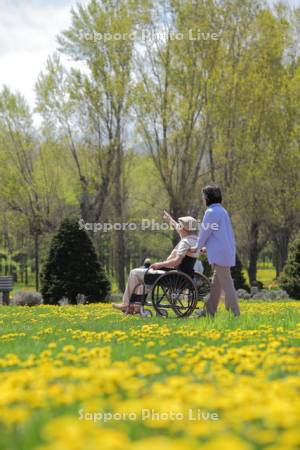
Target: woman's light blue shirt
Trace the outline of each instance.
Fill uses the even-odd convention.
[[[219,203],[216,203],[209,206],[206,210],[200,228],[197,244],[198,248],[206,247],[208,260],[210,264],[215,264],[226,267],[236,266],[236,248],[234,235],[230,218],[228,213],[224,207]]]

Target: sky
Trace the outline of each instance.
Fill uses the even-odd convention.
[[[70,12],[71,6],[76,4],[76,0],[0,0],[0,90],[4,83],[13,90],[19,90],[33,107],[34,103],[34,85],[40,72],[45,66],[48,55],[52,54],[57,48],[56,37],[60,31],[68,28],[70,21]]]
[[[34,107],[34,86],[39,73],[45,66],[47,57],[53,53],[57,47],[56,37],[59,32],[68,28],[70,21],[70,11],[71,7],[76,5],[77,0],[0,0],[0,90],[3,84],[5,84],[14,91],[19,90],[25,97],[31,106]],[[300,4],[300,0],[287,0],[290,4],[295,6]],[[86,3],[86,0],[80,0],[80,3]]]

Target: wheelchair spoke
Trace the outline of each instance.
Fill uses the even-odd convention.
[[[188,286],[187,280],[180,278],[179,278],[175,281],[177,281],[176,285],[176,289],[181,290],[186,289]]]
[[[164,286],[161,286],[161,287],[163,291],[163,295],[161,296],[160,297],[157,301],[157,305],[160,305],[161,301],[165,298],[168,299],[167,294],[165,290]]]
[[[195,274],[194,280],[197,290],[197,299],[204,299],[210,292],[210,280],[203,275],[201,274]]]

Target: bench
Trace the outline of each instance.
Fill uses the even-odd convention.
[[[9,305],[10,297],[9,299],[10,292],[13,288],[13,277],[11,276],[0,276],[0,293],[2,293],[2,303],[6,305]]]

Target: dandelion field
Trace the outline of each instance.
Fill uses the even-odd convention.
[[[251,449],[286,450],[300,448],[300,436],[298,427],[300,415],[299,396],[299,330],[300,302],[241,302],[241,318],[230,317],[223,308],[215,319],[166,319],[160,318],[142,319],[137,316],[124,316],[107,305],[70,306],[66,307],[42,306],[34,308],[0,307],[1,340],[0,351],[0,448],[4,450],[87,450],[142,449],[169,450],[214,449],[245,450]]]

